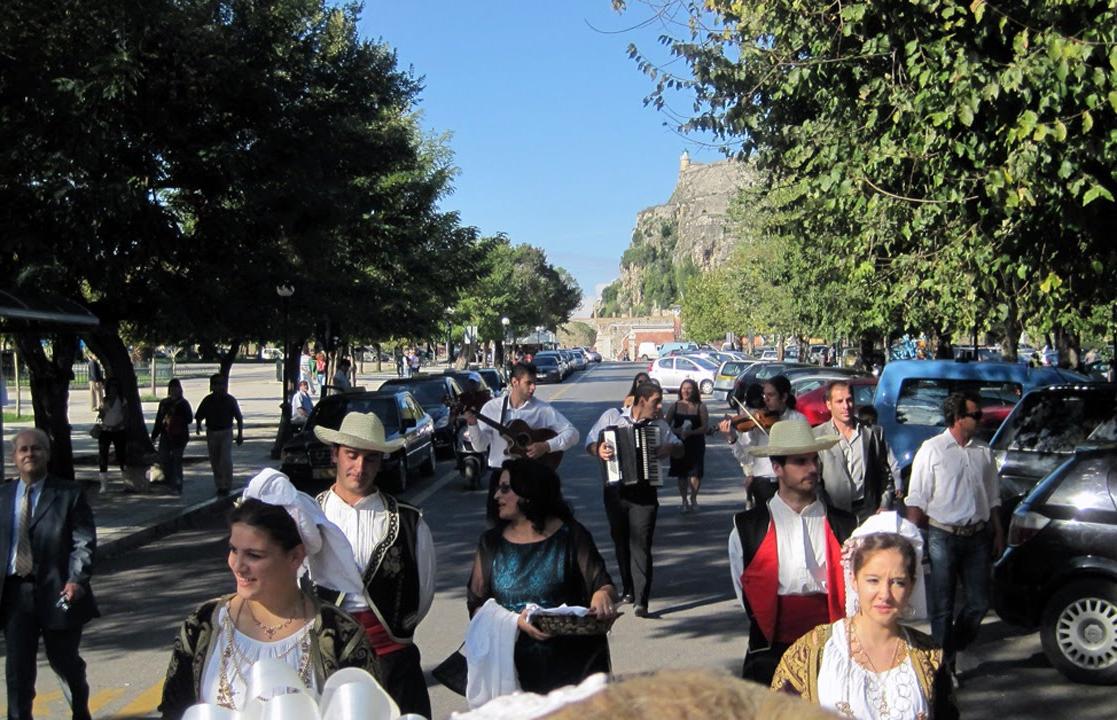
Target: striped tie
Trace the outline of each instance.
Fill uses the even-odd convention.
[[[20,576],[26,576],[31,575],[33,568],[33,561],[30,532],[31,516],[31,497],[32,485],[27,485],[25,492],[20,501],[20,523],[15,562],[15,573]]]

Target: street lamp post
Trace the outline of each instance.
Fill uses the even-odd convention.
[[[452,334],[454,310],[451,306],[446,308],[447,322],[447,362],[448,366],[453,365],[454,359],[454,355],[452,345]]]
[[[501,361],[503,364],[507,364],[507,355],[508,349],[507,347],[508,343],[510,320],[507,316],[501,318],[501,322],[503,330],[503,337],[501,357]]]
[[[289,332],[289,311],[290,299],[295,291],[294,286],[289,284],[281,284],[276,286],[276,293],[281,298],[283,314],[283,347],[281,360],[282,364],[281,417],[279,432],[271,453],[273,459],[279,457],[290,426],[291,411],[290,398],[292,393],[288,367],[290,349]]]

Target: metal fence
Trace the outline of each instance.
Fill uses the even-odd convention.
[[[155,375],[154,382],[157,387],[164,384],[174,377],[181,379],[194,378],[207,378],[219,370],[218,363],[174,363],[169,359],[157,359],[154,369]],[[73,365],[72,370],[74,376],[71,385],[71,389],[87,387],[89,380],[88,363],[82,362]],[[133,365],[137,381],[141,390],[152,385],[152,362]],[[10,390],[14,390],[15,377],[10,354],[5,352],[3,359],[3,376],[8,384]],[[19,383],[22,388],[30,388],[29,374],[26,366],[20,363]]]

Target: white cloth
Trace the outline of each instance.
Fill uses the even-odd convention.
[[[631,415],[631,407],[622,409],[610,408],[603,413],[591,428],[586,436],[586,448],[597,442],[601,432],[606,428],[612,426],[627,426],[636,424]],[[660,442],[662,446],[674,446],[681,445],[683,441],[676,435],[663,418],[658,418],[652,422],[659,428]],[[660,476],[665,479],[668,475],[669,459],[659,457]]]
[[[815,501],[803,509],[802,513],[795,513],[777,494],[768,503],[769,512],[775,525],[778,559],[778,595],[803,595],[827,592],[826,583],[827,568],[826,549],[826,521],[825,508],[821,501]],[[738,601],[743,603],[743,590],[741,584],[741,576],[744,570],[743,551],[735,524],[728,539],[728,550],[732,580]]]
[[[306,563],[315,582],[345,593],[363,593],[363,584],[359,568],[354,564],[348,541],[340,528],[328,519],[314,498],[297,490],[290,482],[286,475],[274,469],[265,468],[252,479],[242,495],[246,498],[254,498],[269,504],[283,506],[295,521],[307,553]]]
[[[755,457],[748,453],[748,448],[764,447],[769,444],[769,435],[761,428],[757,427],[740,435],[735,443],[730,444],[731,449],[741,466],[745,474],[752,477],[775,477],[775,473],[768,457]],[[779,417],[780,421],[795,420],[807,421],[805,415],[788,407]]]
[[[387,535],[389,528],[389,516],[383,497],[379,491],[362,499],[351,507],[331,490],[326,493],[323,509],[326,517],[339,528],[344,535],[351,555],[360,573],[366,568],[374,550]],[[435,588],[436,556],[432,535],[429,526],[420,518],[416,532],[416,555],[418,564],[419,590],[418,622],[423,619],[431,607]],[[362,589],[353,594],[346,594],[341,607],[349,613],[369,609],[365,600],[362,582]]]
[[[514,649],[518,631],[517,623],[518,613],[507,610],[490,597],[475,613],[468,626],[462,651],[467,660],[468,669],[466,699],[471,709],[480,707],[493,698],[516,692],[520,689],[514,661]]]
[[[495,698],[477,709],[466,712],[455,712],[450,715],[451,720],[533,720],[544,717],[568,705],[579,702],[606,688],[608,677],[603,673],[598,673],[588,677],[578,685],[569,685],[555,690],[546,695],[520,692]]]
[[[873,515],[852,532],[849,543],[867,535],[882,533],[896,533],[907,539],[914,546],[916,561],[916,573],[908,603],[909,610],[904,616],[904,620],[916,620],[928,618],[927,585],[923,563],[924,553],[923,537],[917,526],[893,510]],[[859,611],[859,598],[853,586],[852,562],[843,561],[846,605],[846,616],[851,617]]]
[[[907,506],[920,508],[932,519],[942,524],[961,525],[990,520],[991,509],[1000,505],[999,481],[992,453],[987,444],[975,438],[964,446],[959,445],[949,430],[927,440],[921,445],[914,458],[905,502]]]
[[[565,451],[575,446],[579,439],[579,432],[566,418],[549,404],[532,396],[519,407],[513,407],[510,395],[504,395],[489,400],[481,409],[480,413],[490,419],[507,426],[512,420],[519,419],[523,420],[533,429],[549,428],[558,434],[546,442],[552,452]],[[467,434],[474,447],[479,449],[488,448],[488,467],[499,469],[507,458],[506,454],[507,442],[496,429],[479,421],[477,425],[467,425]],[[507,397],[508,405],[502,422],[500,417]]]
[[[290,402],[292,409],[292,420],[297,424],[304,424],[313,410],[314,404],[308,390],[306,393],[300,390],[293,394]]]
[[[225,671],[232,691],[234,706],[238,709],[244,708],[246,700],[247,680],[250,675],[250,668],[256,661],[264,659],[275,659],[289,666],[297,672],[302,659],[302,643],[313,624],[313,618],[298,631],[285,639],[272,642],[258,641],[233,628],[233,640],[236,647]],[[229,638],[228,628],[232,621],[229,617],[227,605],[222,604],[214,617],[213,630],[213,640],[203,668],[200,702],[217,704],[219,683],[222,660]],[[318,690],[314,673],[310,671],[308,679],[310,686],[308,690],[315,695]]]
[[[849,654],[849,643],[844,619],[833,623],[831,636],[824,647],[818,679],[818,702],[823,709],[835,711],[839,703],[848,703],[854,717],[863,720],[913,720],[930,716],[929,702],[923,695],[909,655],[895,668],[876,674],[852,660]],[[882,695],[889,711],[887,715],[881,715]]]

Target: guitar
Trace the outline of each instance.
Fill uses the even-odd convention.
[[[556,437],[558,433],[549,428],[534,429],[525,421],[521,419],[515,419],[505,425],[478,413],[474,416],[480,421],[495,429],[507,442],[506,454],[515,457],[527,457],[527,447],[536,442],[543,442]],[[541,457],[537,460],[556,470],[561,462],[563,455],[563,451],[553,451]]]

